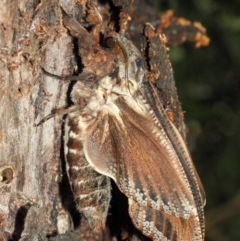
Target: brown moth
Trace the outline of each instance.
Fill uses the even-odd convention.
[[[107,51],[97,45],[94,52],[97,64],[104,60],[102,53],[107,56],[105,69],[98,69],[97,78],[78,81],[75,85],[71,94],[72,100],[78,109],[68,115],[65,128],[65,153],[69,177],[77,204],[79,209],[94,226],[100,228],[104,226],[110,201],[110,191],[109,178],[113,179],[122,193],[126,195],[128,199],[129,208],[128,212],[136,228],[155,241],[166,240],[199,241],[204,239],[204,223],[203,210],[204,202],[203,191],[185,143],[177,129],[168,118],[164,110],[155,88],[147,79],[140,53],[134,45],[121,34],[111,33],[115,47]],[[67,23],[71,33],[83,30],[75,22]],[[85,56],[85,77],[89,70],[86,66],[88,61],[94,61],[94,53]],[[93,177],[94,183],[88,183],[88,176]],[[80,49],[78,54],[84,54],[86,49]],[[149,94],[154,101],[149,102]]]
[[[109,40],[115,44],[109,49],[102,48],[78,22],[65,16],[64,22],[73,36],[79,39],[79,54],[82,58],[85,67],[71,93],[71,98],[74,104],[70,109],[65,126],[65,154],[69,179],[78,209],[95,229],[103,229],[107,218],[111,194],[110,178],[115,182],[121,192],[128,198],[129,214],[135,227],[154,241],[200,241],[204,240],[204,224],[203,207],[205,203],[204,191],[194,167],[186,145],[178,130],[168,118],[163,107],[156,88],[148,79],[141,55],[137,48],[124,35],[113,32],[109,34]]]

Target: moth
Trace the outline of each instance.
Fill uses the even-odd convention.
[[[154,241],[166,240],[177,241],[204,241],[204,220],[203,209],[205,201],[203,188],[195,169],[185,142],[177,129],[167,116],[160,99],[155,85],[148,80],[144,60],[135,45],[122,34],[114,32],[108,33],[108,44],[111,48],[103,48],[77,21],[65,17],[64,21],[73,36],[78,38],[79,48],[79,54],[82,58],[85,67],[71,93],[71,98],[74,104],[69,110],[65,126],[65,155],[69,179],[78,209],[96,229],[103,229],[107,218],[111,194],[111,188],[110,179],[114,180],[118,188],[128,198],[128,212],[135,227],[145,235]]]

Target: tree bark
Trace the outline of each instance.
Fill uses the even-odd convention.
[[[66,105],[66,96],[68,84],[41,74],[41,66],[46,66],[56,74],[61,75],[63,70],[68,71],[71,56],[72,46],[71,39],[61,25],[61,13],[57,1],[39,3],[35,1],[14,1],[1,1],[1,51],[1,59],[0,64],[1,80],[0,87],[1,115],[0,130],[1,134],[0,153],[0,164],[2,180],[0,187],[0,220],[1,240],[20,240],[33,240],[33,233],[39,234],[42,238],[57,232],[57,221],[63,210],[59,187],[61,180],[61,164],[60,160],[61,138],[61,122],[59,118],[52,119],[38,127],[33,126],[36,121],[49,114],[52,110]],[[22,229],[31,224],[30,234],[25,232],[21,237]],[[34,216],[27,219],[28,213]],[[3,175],[8,170],[11,174]],[[35,211],[30,212],[33,206]],[[38,222],[31,223],[34,219]],[[30,224],[25,224],[29,220]]]

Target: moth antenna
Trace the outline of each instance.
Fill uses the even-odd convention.
[[[127,52],[125,48],[122,44],[123,43],[119,42],[116,38],[115,41],[116,43],[122,51],[125,59],[125,78],[128,84],[129,92],[130,90],[129,85],[128,74],[128,70],[129,58]]]
[[[69,82],[70,81],[78,81],[80,79],[79,76],[70,76],[72,75],[68,76],[60,76],[53,74],[49,72],[43,68],[42,69],[42,70],[46,75],[59,79]]]
[[[81,106],[71,106],[73,107],[65,108],[57,109],[52,111],[52,113],[43,118],[40,122],[36,124],[37,123],[34,123],[34,127],[36,127],[42,124],[48,120],[56,115],[64,115],[78,110],[81,109]]]

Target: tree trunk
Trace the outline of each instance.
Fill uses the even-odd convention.
[[[0,2],[0,33],[0,111],[1,115],[0,130],[0,240],[57,240],[56,234],[66,238],[62,240],[81,240],[70,231],[80,222],[80,217],[76,211],[65,170],[62,138],[64,134],[62,118],[56,116],[39,126],[33,126],[53,110],[68,106],[68,97],[71,87],[70,83],[44,74],[42,68],[53,74],[60,76],[67,76],[72,75],[74,66],[79,63],[73,43],[72,38],[63,25],[61,8],[80,22],[84,22],[86,18],[86,1],[60,0],[40,1],[23,1],[9,0]],[[145,56],[148,60],[149,75],[158,85],[162,100],[180,131],[184,136],[184,128],[182,112],[177,97],[171,66],[167,56],[164,41],[157,36],[150,25],[146,25],[141,32],[143,39],[142,47],[149,56]],[[111,11],[119,11],[114,13],[119,15],[112,19],[112,24],[119,24],[119,29],[124,27],[117,21],[126,18],[133,7],[131,1],[116,1],[100,1],[102,10],[109,16],[113,16]],[[126,27],[126,35],[135,38],[137,21],[133,22],[131,31]],[[139,0],[134,5],[135,11],[131,18],[136,20],[137,10],[141,4]],[[96,5],[100,4],[96,1]]]
[[[52,119],[38,127],[33,126],[35,122],[50,113],[53,109],[66,106],[66,96],[68,84],[41,74],[41,66],[48,66],[49,71],[59,75],[63,75],[63,69],[67,75],[71,57],[72,47],[71,38],[61,24],[61,12],[57,1],[39,3],[35,1],[1,1],[1,51],[1,59],[0,63],[1,73],[0,93],[1,101],[1,118],[0,127],[1,137],[0,150],[1,154],[0,161],[1,174],[0,195],[1,204],[0,209],[0,240],[20,240],[33,240],[34,235],[45,237],[57,232],[57,220],[62,217],[68,221],[68,214],[64,210],[60,196],[61,170],[60,152],[61,148],[61,122],[59,118]],[[20,233],[30,224],[29,233]],[[33,217],[26,218],[30,213]]]

